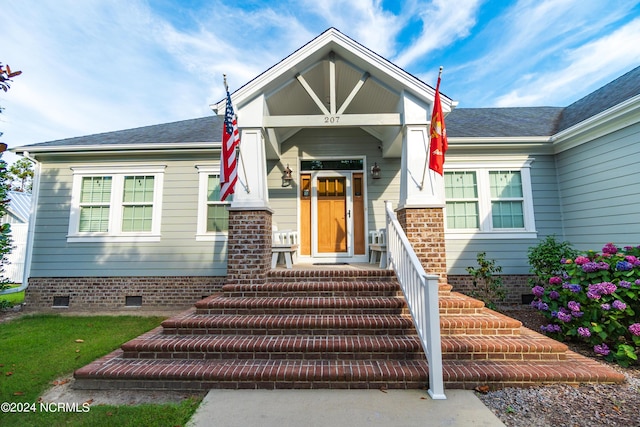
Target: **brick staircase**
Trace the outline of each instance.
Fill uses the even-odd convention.
[[[424,388],[428,383],[428,366],[395,276],[389,270],[273,270],[266,285],[225,285],[221,293],[201,300],[190,310],[163,322],[161,326],[125,344],[118,350],[76,371],[75,388],[94,389],[129,388],[200,390],[219,388],[301,388]],[[441,325],[445,387],[470,389],[483,384],[496,388],[507,386],[530,386],[544,383],[623,382],[625,377],[603,365],[569,351],[565,345],[522,327],[520,322],[485,308],[482,302],[451,291],[450,285],[440,285]]]

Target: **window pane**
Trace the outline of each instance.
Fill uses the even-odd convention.
[[[112,180],[110,176],[106,176],[104,177],[82,177],[82,183],[81,196],[80,203],[110,203],[111,187]]]
[[[80,208],[80,215],[79,232],[108,232],[109,212],[110,210],[108,206],[86,206]]]
[[[124,191],[123,200],[125,203],[130,202],[138,203],[142,202],[153,203],[154,187],[154,176],[126,176],[124,179]]]
[[[521,176],[519,171],[489,171],[491,195],[492,198],[519,198],[523,197]]]
[[[213,175],[208,175],[207,194],[207,201],[220,201],[220,181],[219,176]]]
[[[220,180],[218,175],[209,175],[207,182],[207,201],[212,202],[220,201],[220,195],[221,191],[220,184]],[[226,198],[225,202],[231,202],[233,199],[233,193]]]
[[[492,212],[493,228],[524,228],[524,219],[522,202],[518,201],[502,201],[500,202],[492,202]]]
[[[477,188],[476,173],[471,171],[463,171],[461,172],[445,172],[444,178],[445,184],[445,197],[449,199],[477,199]]]
[[[479,229],[479,223],[478,206],[477,202],[446,202],[447,222],[447,228],[452,229]]]
[[[206,232],[226,232],[228,229],[228,213],[227,209],[228,203],[232,201],[234,195],[230,195],[225,202],[220,202],[220,192],[221,192],[219,175],[209,175],[207,179],[207,207]]]
[[[224,232],[228,231],[228,212],[225,204],[213,204],[207,206],[207,232]]]
[[[123,209],[123,215],[122,232],[149,232],[152,228],[152,215],[153,207],[148,205],[144,205],[142,206],[125,206]]]

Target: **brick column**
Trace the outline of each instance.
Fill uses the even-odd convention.
[[[439,283],[447,284],[447,278],[446,252],[444,230],[444,216],[442,208],[402,208],[397,211],[397,217],[427,274],[434,274],[439,276]]]
[[[228,243],[227,252],[227,284],[265,284],[271,264],[272,226],[272,212],[268,210],[229,210],[229,219]]]

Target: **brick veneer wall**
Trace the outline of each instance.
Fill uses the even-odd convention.
[[[497,304],[516,305],[523,304],[523,295],[526,303],[526,298],[531,295],[531,287],[528,283],[528,279],[533,276],[527,275],[502,275],[503,282],[506,292],[506,296],[504,301]],[[472,280],[471,276],[465,275],[449,275],[448,278],[449,284],[453,286],[453,290],[467,295],[471,295],[473,288]]]
[[[272,212],[264,210],[255,211],[245,210],[229,210],[229,216],[227,270],[227,283],[234,284],[266,284],[268,274],[271,269],[272,223]]]
[[[29,278],[29,286],[25,293],[25,302],[28,309],[47,309],[52,308],[54,297],[69,297],[69,309],[88,310],[117,310],[126,308],[125,301],[127,296],[142,297],[142,308],[160,309],[164,308],[175,309],[190,307],[196,302],[204,297],[220,291],[225,281],[225,277],[100,277],[46,278]]]
[[[444,216],[442,208],[405,208],[397,210],[397,218],[414,249],[425,270],[428,274],[434,274],[439,276],[439,283],[447,284],[447,276],[446,253],[444,229]]]

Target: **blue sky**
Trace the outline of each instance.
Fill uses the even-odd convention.
[[[209,104],[223,98],[222,73],[226,73],[233,91],[332,26],[435,87],[439,65],[445,66],[441,90],[464,107],[566,106],[640,64],[640,1],[579,0],[455,0],[407,1],[385,0],[286,0],[282,1],[128,0],[4,0],[0,12],[0,26],[3,30],[0,61],[23,71],[6,94],[0,94],[2,140],[12,147],[33,143],[212,115]]]

